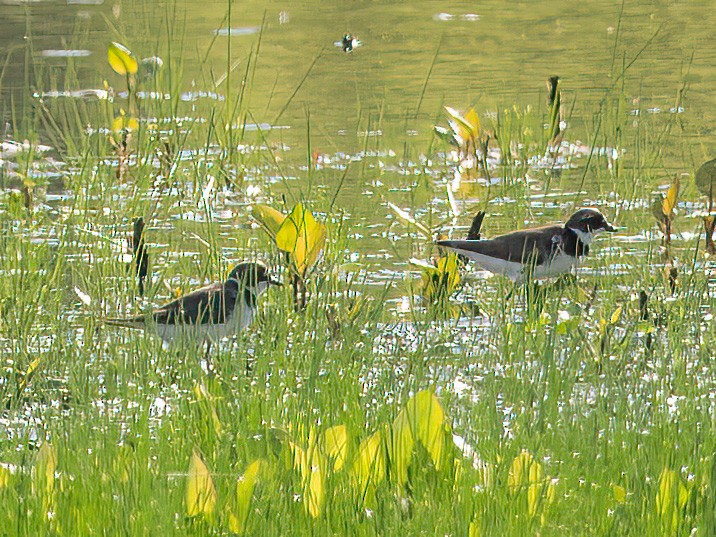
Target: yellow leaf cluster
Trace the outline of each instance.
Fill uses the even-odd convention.
[[[299,202],[287,216],[272,208],[264,205],[257,205],[252,208],[252,215],[259,222],[276,244],[278,248],[288,253],[292,262],[293,267],[297,274],[304,277],[309,268],[313,266],[325,245],[327,237],[327,227],[322,223],[317,221],[311,212]]]
[[[540,499],[544,482],[543,471],[542,465],[528,452],[524,450],[512,461],[508,474],[508,488],[514,495],[526,489],[528,501],[528,512],[531,517],[536,514]]]
[[[446,256],[439,258],[436,267],[428,264],[421,265],[422,269],[421,277],[423,285],[423,294],[429,300],[433,300],[440,297],[448,297],[454,293],[459,285],[461,279],[459,270],[458,257],[456,253],[451,253]]]

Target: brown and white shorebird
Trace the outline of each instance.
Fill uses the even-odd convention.
[[[111,325],[139,329],[152,328],[166,343],[181,337],[189,338],[200,343],[206,340],[210,343],[236,334],[250,325],[256,313],[257,297],[273,285],[282,284],[270,275],[266,266],[257,262],[242,262],[231,271],[226,281],[214,283],[196,290],[174,300],[146,314],[127,318],[107,318],[106,323]]]
[[[505,275],[516,282],[520,282],[530,275],[538,280],[570,272],[577,264],[579,258],[588,254],[590,245],[594,237],[601,232],[615,232],[616,230],[597,209],[583,208],[574,213],[564,225],[552,225],[515,231],[486,240],[440,240],[437,244],[455,251],[474,261],[482,268],[493,273]]]

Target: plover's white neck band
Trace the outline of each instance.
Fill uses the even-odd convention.
[[[578,229],[572,228],[568,228],[576,234],[581,242],[586,245],[589,245],[593,239],[596,232],[586,232]]]

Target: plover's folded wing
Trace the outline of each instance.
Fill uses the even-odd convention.
[[[438,241],[437,244],[441,246],[450,248],[470,258],[477,259],[474,254],[501,260],[508,262],[520,263],[525,262],[530,259],[537,264],[542,263],[543,257],[533,241],[525,240],[523,237],[520,241],[509,244],[502,244],[494,240],[448,240]]]
[[[223,283],[215,283],[196,290],[178,298],[155,310],[152,315],[157,324],[196,324],[219,323],[225,322],[228,312],[233,305],[226,302]]]

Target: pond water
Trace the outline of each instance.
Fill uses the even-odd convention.
[[[644,212],[654,194],[667,187],[673,176],[684,176],[684,186],[698,199],[687,177],[716,147],[710,135],[716,116],[714,49],[708,45],[715,16],[709,2],[592,2],[579,5],[552,2],[412,3],[310,2],[298,6],[276,2],[153,2],[70,0],[66,2],[0,2],[2,68],[0,112],[5,121],[2,183],[9,189],[20,185],[13,141],[30,138],[47,146],[47,154],[32,165],[31,176],[47,191],[46,204],[59,215],[71,201],[72,145],[78,138],[104,139],[113,115],[131,109],[123,78],[113,73],[105,60],[108,42],[120,41],[145,60],[139,77],[140,121],[146,124],[172,124],[187,135],[180,149],[178,168],[192,169],[198,160],[208,164],[203,173],[185,173],[183,187],[215,197],[208,212],[168,196],[166,210],[152,216],[150,238],[161,262],[191,254],[207,220],[217,223],[223,237],[231,238],[236,227],[249,228],[248,207],[255,202],[275,202],[283,196],[309,201],[333,199],[346,218],[352,259],[372,264],[368,279],[376,284],[403,276],[410,255],[429,256],[415,236],[395,221],[386,203],[393,202],[443,233],[463,234],[476,208],[489,208],[488,235],[516,227],[564,219],[575,205],[599,204],[624,230],[601,248],[614,275],[628,273],[630,260],[652,250],[655,224]],[[485,129],[492,131],[490,178],[461,174],[448,146],[433,136],[433,125],[446,123],[443,105],[462,110],[474,106]],[[546,79],[560,76],[564,133],[561,160],[545,160],[543,146],[548,112]],[[523,160],[501,163],[494,136],[505,123]],[[97,197],[99,233],[116,238],[126,231],[105,206],[107,198]],[[228,123],[241,132],[228,144],[205,138],[209,124],[220,129]],[[699,220],[691,218],[677,230],[676,240],[689,240],[698,232]],[[122,208],[133,186],[118,185],[113,209]],[[241,179],[241,190],[227,192],[219,174]],[[220,250],[228,258],[241,257],[242,246],[233,241]],[[682,204],[683,215],[694,216],[705,207],[698,201]],[[450,189],[462,214],[452,218],[445,189]],[[351,53],[344,52],[340,41],[347,32],[357,39]],[[244,156],[227,163],[221,158],[229,145]],[[117,165],[110,147],[105,165]],[[181,227],[181,241],[170,230]],[[164,67],[151,72],[160,57]]]

